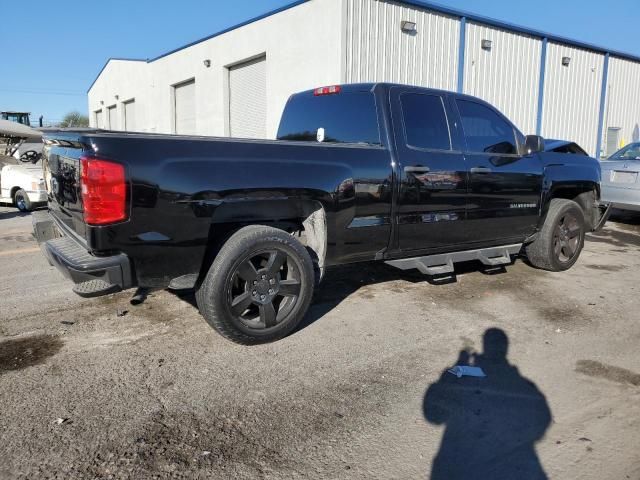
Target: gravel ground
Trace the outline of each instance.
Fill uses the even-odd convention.
[[[500,272],[486,272],[474,264],[460,266],[455,282],[434,285],[417,273],[402,272],[377,263],[330,270],[302,329],[280,342],[258,347],[239,347],[219,337],[199,316],[192,296],[155,291],[142,306],[130,306],[131,291],[87,301],[74,295],[68,282],[45,262],[30,234],[30,218],[6,207],[0,209],[0,478],[215,478],[442,479],[473,478],[640,479],[640,291],[640,216],[618,217],[599,233],[589,236],[581,261],[569,272],[557,274],[534,270],[520,260]],[[458,379],[443,371],[466,360],[483,368],[488,377]]]

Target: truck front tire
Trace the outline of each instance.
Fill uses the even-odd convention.
[[[313,295],[314,273],[311,257],[303,245],[292,236],[281,230],[266,226],[256,225],[242,228],[230,237],[217,255],[201,285],[195,293],[199,310],[207,322],[224,337],[237,343],[250,345],[269,342],[285,337],[297,327],[307,312]]]
[[[24,212],[28,212],[32,210],[33,206],[27,194],[24,190],[20,189],[14,195],[14,204],[18,209],[19,211]]]
[[[525,247],[526,254],[530,263],[537,268],[555,272],[567,270],[575,264],[584,246],[585,232],[585,221],[583,209],[575,202],[565,199],[552,199],[549,208],[544,224],[537,237],[534,241]]]

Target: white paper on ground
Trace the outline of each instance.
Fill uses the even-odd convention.
[[[465,366],[456,366],[448,370],[448,372],[460,378],[463,376],[480,377],[487,377],[483,370],[479,367]]]

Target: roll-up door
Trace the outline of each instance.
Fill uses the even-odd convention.
[[[196,134],[196,118],[195,85],[195,79],[190,81],[174,86],[175,116],[175,134],[193,135]]]
[[[103,117],[103,111],[101,110],[99,110],[95,112],[95,127],[100,129],[103,128],[104,128]]]
[[[108,128],[112,130],[116,130],[118,128],[117,123],[117,109],[115,105],[107,108],[108,120]]]
[[[230,136],[234,137],[255,138],[266,138],[266,57],[260,58],[234,66],[229,69],[229,116]]]
[[[135,131],[135,102],[136,101],[132,100],[124,103],[124,130],[129,131]]]

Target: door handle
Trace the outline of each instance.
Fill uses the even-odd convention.
[[[470,172],[476,174],[485,174],[493,172],[491,171],[493,170],[487,167],[474,167],[470,169]]]
[[[405,173],[426,173],[430,172],[430,168],[425,166],[405,166],[404,169]]]

